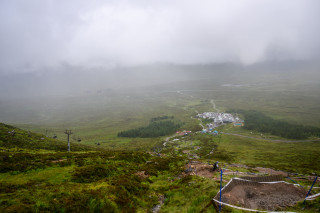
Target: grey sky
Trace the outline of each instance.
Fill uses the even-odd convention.
[[[320,0],[175,0],[126,0],[89,0],[70,0],[66,1],[50,0],[1,0],[0,5],[0,73],[30,72],[55,68],[64,65],[87,67],[112,67],[116,65],[123,65],[127,66],[163,62],[187,64],[200,63],[231,62],[240,62],[248,64],[266,60],[315,60],[320,58],[320,24]]]

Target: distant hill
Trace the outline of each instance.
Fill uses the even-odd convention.
[[[58,140],[57,139],[49,138],[41,134],[39,134],[28,131],[23,130],[13,126],[2,123],[0,123],[0,147],[9,148],[13,148],[15,147],[19,148],[32,149],[40,149],[60,151],[67,151],[68,145],[67,147],[67,142]],[[96,150],[95,148],[84,145],[77,143],[71,143],[71,151],[85,151]]]

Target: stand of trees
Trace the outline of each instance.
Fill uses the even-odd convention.
[[[139,137],[143,138],[154,137],[163,136],[174,133],[177,130],[181,127],[181,124],[177,124],[170,120],[167,121],[151,122],[148,126],[119,132],[118,135],[120,137]]]
[[[295,124],[291,124],[285,121],[279,121],[267,116],[260,112],[254,111],[239,110],[235,111],[234,110],[231,112],[236,112],[244,115],[245,119],[245,124],[243,128],[250,130],[253,130],[265,133],[268,133],[290,139],[306,139],[311,136],[320,137],[320,128],[309,126],[299,125]]]

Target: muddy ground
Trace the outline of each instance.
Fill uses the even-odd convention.
[[[213,172],[213,167],[214,166],[210,165],[197,161],[192,161],[191,163],[186,165],[185,168],[186,169],[183,173],[184,177],[186,175],[196,175],[207,178],[213,178],[214,170]],[[188,171],[187,170],[188,168],[192,168]]]
[[[294,185],[283,183],[276,183],[272,184],[259,184],[258,186],[244,185],[237,185],[229,192],[222,194],[223,201],[230,204],[239,206],[251,209],[270,210],[272,211],[285,209],[286,207],[295,205],[299,201],[304,199],[307,192],[303,188],[294,186]]]

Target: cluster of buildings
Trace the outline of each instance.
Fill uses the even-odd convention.
[[[230,123],[235,122],[240,120],[239,117],[235,117],[231,114],[229,113],[225,113],[209,112],[205,112],[201,114],[198,114],[197,116],[198,118],[209,119],[213,120],[214,123],[219,124],[226,123]]]
[[[243,126],[244,121],[242,120],[237,116],[233,116],[232,114],[228,113],[209,112],[205,112],[201,114],[199,114],[195,117],[211,120],[212,120],[212,123],[207,124],[207,129],[205,129],[202,131],[208,132],[212,132],[214,128],[226,123],[232,123],[236,126]]]

